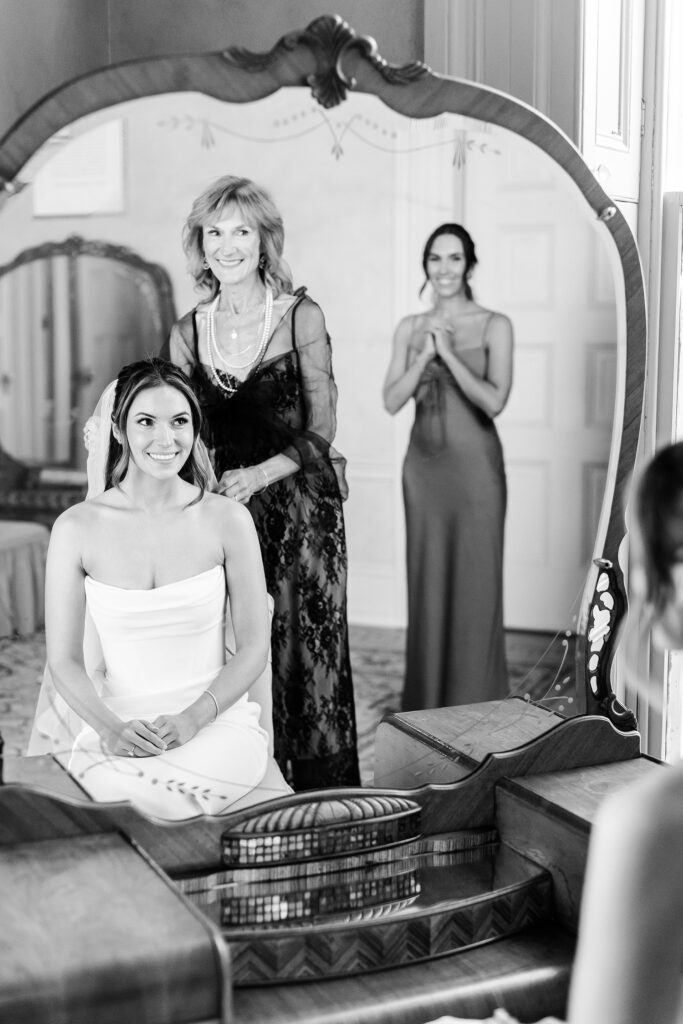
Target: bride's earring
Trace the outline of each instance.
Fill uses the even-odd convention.
[[[209,269],[209,263],[206,256],[204,256],[202,262],[202,267],[205,269]]]

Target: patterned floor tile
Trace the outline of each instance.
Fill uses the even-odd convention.
[[[384,715],[399,710],[402,686],[405,637],[404,630],[351,626],[351,659],[355,690],[359,756],[362,785],[371,785],[374,773],[373,756],[374,734]],[[0,639],[0,730],[7,754],[23,754],[27,742],[45,658],[44,634],[40,633],[31,638]],[[571,713],[572,672],[573,656],[570,643],[562,636],[549,639],[546,635],[511,633],[506,637],[512,692],[543,700],[549,707]]]

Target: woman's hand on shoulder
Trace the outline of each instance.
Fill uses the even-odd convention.
[[[243,504],[248,503],[252,496],[265,489],[269,482],[264,470],[257,466],[251,466],[225,471],[218,482],[218,493],[231,498]]]

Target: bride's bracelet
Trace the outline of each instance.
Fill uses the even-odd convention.
[[[262,493],[269,487],[270,481],[268,475],[263,467],[259,465],[255,467],[257,471],[262,472],[265,482],[263,487],[259,489],[254,491],[253,494],[257,495]]]
[[[204,692],[211,698],[215,706],[215,714],[212,720],[214,722],[217,720],[220,710],[217,699],[213,693],[210,689],[206,689]]]

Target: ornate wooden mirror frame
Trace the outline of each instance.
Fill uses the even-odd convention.
[[[129,248],[101,240],[85,239],[77,235],[72,235],[61,242],[46,242],[23,250],[8,263],[0,267],[0,279],[10,276],[22,268],[28,269],[40,265],[45,267],[50,279],[49,289],[51,303],[58,301],[52,293],[62,291],[61,300],[69,310],[70,348],[77,350],[81,316],[80,309],[78,263],[87,257],[107,262],[113,267],[127,268],[130,273],[146,283],[151,294],[150,310],[158,322],[159,348],[168,337],[176,317],[171,280],[162,266],[145,260]],[[70,388],[69,404],[72,409],[79,403],[78,391],[92,380],[92,372],[87,369],[70,373]],[[76,422],[73,418],[69,430],[69,447],[72,453],[82,446],[80,433],[76,428]],[[66,272],[60,286],[54,275],[53,262],[61,259],[66,263]],[[46,425],[46,441],[51,433],[54,444],[55,424],[48,421]],[[45,317],[46,330],[54,330],[51,318]],[[37,301],[35,307],[37,316],[41,315]],[[16,281],[10,288],[19,291]],[[30,412],[35,416],[37,411],[34,407]],[[54,338],[50,336],[49,345],[53,344]],[[3,366],[3,376],[9,369]]]
[[[327,109],[342,103],[350,91],[375,95],[391,109],[412,118],[430,118],[447,111],[504,127],[529,141],[565,171],[612,241],[612,263],[623,278],[622,328],[618,346],[618,377],[611,454],[600,524],[593,551],[595,564],[584,592],[579,629],[582,634],[576,669],[585,681],[585,711],[608,716],[618,727],[629,730],[636,724],[632,714],[618,704],[610,686],[610,671],[616,626],[625,608],[625,589],[617,553],[625,532],[623,509],[624,490],[633,468],[640,424],[644,379],[646,336],[644,285],[635,241],[625,219],[591,173],[577,149],[564,134],[540,113],[500,92],[467,82],[438,76],[418,61],[401,67],[389,64],[378,55],[375,40],[357,35],[340,17],[322,16],[305,29],[287,34],[267,53],[252,53],[238,46],[209,54],[153,58],[109,67],[67,83],[35,105],[0,139],[0,204],[21,189],[21,168],[44,142],[71,121],[98,110],[140,97],[194,90],[226,102],[240,103],[261,99],[284,87],[309,86],[317,102]]]
[[[84,256],[90,256],[114,261],[125,265],[136,271],[148,276],[158,299],[162,331],[167,334],[175,320],[176,314],[171,283],[167,273],[161,265],[147,261],[128,248],[103,241],[85,239],[73,234],[63,242],[48,242],[23,250],[10,262],[0,268],[0,277],[8,274],[20,267],[33,262],[63,256],[72,261]]]

